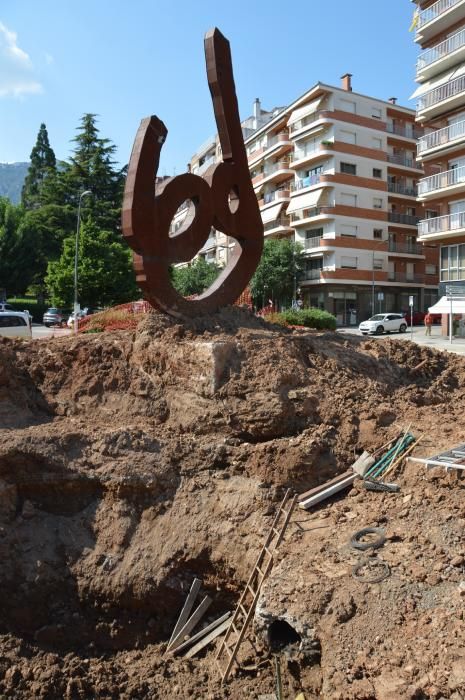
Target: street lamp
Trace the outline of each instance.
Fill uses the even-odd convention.
[[[79,309],[78,296],[78,252],[80,228],[81,208],[83,196],[84,197],[92,194],[91,190],[86,190],[81,193],[79,199],[77,225],[75,244],[74,276],[74,333],[77,334],[78,330],[78,313]]]

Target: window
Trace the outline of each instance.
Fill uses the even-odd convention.
[[[458,245],[446,246],[441,247],[440,263],[441,267],[440,277],[441,281],[452,281],[465,279],[465,244]]]
[[[425,217],[426,219],[435,218],[439,216],[439,215],[438,211],[434,210],[430,210],[429,209],[425,210]]]
[[[382,139],[377,137],[373,137],[372,140],[373,149],[382,150]]]
[[[352,269],[356,269],[357,267],[357,259],[356,257],[352,257],[342,256],[341,259],[341,268]]]
[[[406,214],[409,216],[415,216],[416,214],[416,209],[413,207],[406,207]]]
[[[374,118],[381,119],[382,115],[382,111],[381,108],[375,107],[373,105],[372,110],[372,117]]]
[[[356,165],[354,164],[342,162],[340,164],[340,171],[347,174],[356,175]]]
[[[382,178],[382,170],[377,168],[373,168],[373,177],[376,178]]]
[[[425,271],[427,275],[436,275],[437,273],[437,269],[436,265],[430,264],[426,264],[425,267]]]
[[[374,258],[373,261],[373,269],[378,270],[382,270],[383,268],[383,259],[381,258]]]
[[[353,132],[345,130],[341,130],[339,133],[339,140],[345,143],[354,144],[355,146],[356,142],[356,136],[355,132]]]
[[[373,197],[373,208],[378,209],[382,209],[383,207],[383,202],[382,198],[375,197],[374,199]]]
[[[378,240],[382,240],[383,238],[383,229],[374,229],[373,232],[373,238]]]
[[[356,225],[352,225],[342,224],[341,227],[341,236],[350,237],[356,237],[357,235],[357,227]]]
[[[406,280],[409,281],[414,281],[414,273],[415,269],[414,267],[414,263],[407,263],[406,266]]]
[[[340,203],[343,205],[355,207],[357,206],[357,195],[344,193],[341,193],[340,198]]]
[[[5,328],[10,327],[14,327],[23,326],[27,325],[24,318],[18,316],[0,315],[0,326]]]

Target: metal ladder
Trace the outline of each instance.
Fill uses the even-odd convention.
[[[227,680],[235,662],[238,651],[243,640],[248,626],[253,616],[263,582],[273,566],[273,556],[284,535],[297,499],[297,495],[291,496],[291,491],[288,489],[279,507],[268,535],[263,545],[250,577],[240,598],[226,633],[220,644],[215,658],[223,683]],[[221,662],[225,659],[225,665]]]

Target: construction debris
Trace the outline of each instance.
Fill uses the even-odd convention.
[[[443,467],[447,471],[454,469],[457,470],[465,470],[465,443],[457,447],[440,453],[428,458],[408,457],[408,461],[423,464],[429,469],[439,466]]]
[[[356,472],[359,476],[364,477],[369,468],[375,463],[375,457],[365,450],[360,457],[354,462],[352,466],[352,470]]]
[[[325,500],[336,493],[353,485],[354,481],[360,476],[351,470],[350,470],[331,480],[304,493],[299,495],[298,499],[300,508],[308,510],[315,505]]]
[[[377,549],[383,546],[386,540],[385,532],[383,528],[367,527],[354,533],[350,540],[350,546],[358,550],[365,551],[369,549]],[[371,538],[367,540],[363,539],[371,535],[375,535],[376,539]]]
[[[353,566],[352,571],[352,576],[358,581],[364,583],[378,583],[390,576],[390,568],[387,563],[377,558],[368,558],[370,559],[365,559]]]
[[[291,496],[291,491],[288,489],[279,507],[270,530],[236,608],[225,635],[219,646],[216,656],[216,662],[220,671],[222,683],[227,680],[234,664],[240,647],[252,618],[260,593],[262,585],[272,568],[274,555],[284,535],[297,499],[297,495]],[[222,663],[225,658],[225,664],[224,669]]]

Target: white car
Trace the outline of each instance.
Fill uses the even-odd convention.
[[[366,321],[362,322],[358,327],[362,334],[366,335],[370,333],[377,334],[395,332],[404,333],[407,329],[407,323],[405,318],[402,314],[394,313],[386,313],[382,314],[376,314]]]
[[[0,336],[4,336],[14,338],[32,338],[31,323],[31,318],[28,312],[9,311],[0,311]]]

